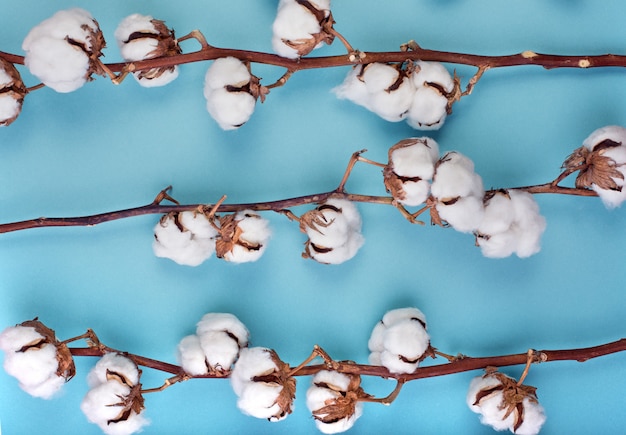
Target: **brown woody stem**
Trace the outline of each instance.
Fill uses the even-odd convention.
[[[379,366],[364,365],[345,361],[333,361],[332,369],[342,373],[385,378],[392,378],[404,382],[420,379],[448,375],[470,371],[484,369],[489,366],[500,367],[519,365],[540,362],[573,361],[584,362],[591,359],[626,351],[626,337],[616,341],[585,348],[534,351],[531,359],[528,352],[516,354],[484,357],[471,357],[467,356],[453,361],[431,366],[419,367],[413,374],[397,374],[389,372],[386,368]],[[179,376],[189,378],[180,366],[124,352],[139,365]],[[109,352],[120,352],[106,346],[78,348],[69,348],[73,356],[85,356],[100,357]],[[312,359],[294,371],[293,376],[309,376],[323,370],[328,370],[328,363],[313,365],[307,365]],[[224,376],[212,375],[194,376],[194,378],[223,378]],[[314,350],[311,356],[321,356]]]

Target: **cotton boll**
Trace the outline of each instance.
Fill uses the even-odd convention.
[[[236,214],[234,219],[237,223],[240,232],[237,240],[233,247],[224,254],[223,258],[228,261],[236,263],[254,262],[258,260],[263,254],[271,236],[271,231],[268,221],[257,214],[249,210],[244,210]]]
[[[249,85],[253,78],[247,66],[237,58],[231,57],[215,59],[205,75],[204,93],[207,103],[207,110],[224,131],[235,129],[247,122],[253,113],[257,97],[250,92]]]
[[[241,348],[247,346],[249,338],[249,331],[241,321],[234,315],[230,313],[206,313],[197,324],[196,334],[200,336],[208,332],[215,331],[225,331],[235,336]]]
[[[523,400],[524,410],[524,420],[522,424],[514,433],[517,435],[535,435],[539,433],[546,420],[544,409],[539,403],[526,398]]]
[[[362,415],[362,403],[358,402],[354,404],[354,411],[336,420],[325,422],[323,420],[328,414],[320,413],[321,409],[329,405],[337,403],[337,400],[344,401],[346,393],[350,385],[351,381],[350,376],[332,371],[324,370],[317,373],[313,378],[311,387],[307,390],[306,399],[307,408],[313,413],[317,427],[322,433],[331,434],[343,432],[351,428],[359,417]]]
[[[158,257],[168,258],[181,265],[196,266],[208,259],[215,251],[215,237],[218,231],[212,227],[208,220],[202,213],[188,212],[165,215],[154,228],[155,239],[153,243],[154,254]]]
[[[381,321],[376,324],[373,330],[368,341],[368,347],[371,352],[378,354],[376,357],[378,361],[380,358],[380,354],[384,349],[384,334],[387,326]],[[380,365],[378,364],[371,363],[375,365]],[[370,356],[370,363],[371,361],[371,354]]]
[[[484,193],[482,178],[474,172],[474,165],[471,159],[457,152],[449,152],[441,158],[437,166],[431,189],[432,195],[439,199],[452,198],[460,196],[478,196],[482,197]]]
[[[22,106],[22,102],[20,98],[16,98],[16,94],[9,92],[0,92],[0,126],[6,126],[12,123],[19,115],[21,111]],[[1,85],[0,88],[1,91]]]
[[[247,122],[253,114],[256,102],[255,98],[247,92],[243,91],[229,91],[224,88],[220,88],[209,92],[205,92],[205,96],[207,100],[207,109],[212,118],[216,121],[223,130],[233,130],[237,129]]]
[[[71,92],[83,86],[91,77],[92,73],[102,74],[101,67],[93,63],[89,56],[99,57],[104,46],[104,40],[96,22],[87,11],[77,8],[58,12],[32,29],[23,41],[22,48],[26,52],[24,62],[32,74],[39,78],[44,84],[58,92]],[[73,44],[72,41],[80,45]]]
[[[9,125],[16,120],[22,110],[23,100],[28,92],[23,82],[19,73],[13,64],[0,57],[0,127]]]
[[[367,107],[369,99],[369,92],[367,86],[361,77],[364,66],[362,65],[358,65],[351,68],[345,78],[342,84],[332,89],[332,92],[340,99],[346,99],[360,106]]]
[[[621,145],[626,145],[626,128],[615,125],[608,125],[600,128],[592,132],[583,142],[583,146],[587,148],[589,151],[593,151],[597,145],[608,139],[623,144]]]
[[[206,358],[203,348],[201,346],[199,337],[195,335],[190,335],[183,338],[179,343],[177,347],[177,358],[179,363],[185,372],[190,375],[195,376],[203,375],[208,373],[208,370]]]
[[[115,30],[115,36],[123,58],[127,61],[138,61],[180,54],[181,50],[172,31],[165,26],[164,22],[147,15],[133,14],[124,19]],[[178,77],[178,66],[158,68],[133,72],[133,75],[139,84],[145,87],[154,87],[166,85]]]
[[[604,150],[602,154],[605,157],[613,160],[617,172],[622,174],[622,177],[618,177],[616,173],[612,178],[618,188],[614,189],[606,189],[602,188],[597,184],[592,185],[593,190],[597,193],[606,207],[612,209],[621,205],[626,199],[626,190],[625,186],[626,182],[626,141],[620,146]]]
[[[82,411],[90,422],[98,425],[103,432],[108,435],[128,435],[141,431],[143,427],[149,423],[147,419],[141,414],[137,414],[133,409],[126,415],[122,416],[126,411],[123,401],[129,395],[130,391],[129,387],[116,381],[109,381],[95,387],[88,391],[80,406]]]
[[[330,248],[322,247],[318,247],[313,244],[308,244],[306,255],[322,264],[341,264],[353,258],[364,243],[364,237],[359,233],[351,233],[344,244]]]
[[[109,352],[105,354],[96,364],[91,370],[88,375],[88,384],[93,387],[105,383],[109,380],[112,373],[123,378],[126,385],[136,385],[139,381],[139,371],[135,362],[122,354]]]
[[[274,417],[280,413],[280,406],[277,402],[278,397],[283,388],[281,385],[258,382],[251,382],[246,384],[241,393],[237,402],[238,408],[246,414],[258,418],[267,419],[271,421],[278,421],[281,419]]]
[[[523,258],[531,256],[540,251],[540,245],[541,237],[546,227],[546,220],[539,212],[539,207],[534,198],[530,193],[519,191],[511,191],[510,193],[516,217],[518,238],[516,253],[519,257]]]
[[[382,319],[382,323],[387,326],[390,326],[397,323],[406,320],[417,319],[426,324],[426,317],[422,311],[414,307],[407,307],[391,310],[386,312]]]
[[[221,331],[211,331],[200,336],[200,343],[206,357],[208,364],[214,369],[220,371],[228,371],[238,356],[240,348],[236,340],[235,340],[225,332]]]
[[[240,352],[239,358],[235,364],[230,377],[232,387],[235,393],[240,397],[246,384],[252,381],[252,378],[260,374],[271,373],[277,369],[275,362],[272,360],[272,356],[269,349],[262,347],[254,347],[250,348],[243,348]]]
[[[412,75],[412,80],[415,90],[406,118],[409,125],[414,128],[424,130],[430,130],[439,129],[443,124],[447,116],[449,102],[446,94],[452,91],[454,87],[454,81],[443,65],[437,62],[429,62],[415,61],[416,70]]]
[[[334,35],[328,35],[322,26],[330,23],[331,27],[333,22],[327,23],[330,13],[330,0],[309,1],[309,5],[321,13],[319,18],[315,13],[305,6],[294,0],[281,0],[278,6],[277,14],[272,27],[273,34],[272,39],[272,45],[275,52],[281,56],[294,59],[301,57],[320,47],[324,42],[331,43]]]
[[[473,196],[459,197],[455,202],[451,204],[439,203],[435,206],[440,217],[456,230],[460,232],[469,233],[475,231],[481,223],[484,212],[482,198]]]
[[[393,166],[393,171],[398,175],[402,177],[418,177],[424,179],[431,179],[434,173],[434,166],[439,157],[439,147],[437,142],[431,138],[423,137],[418,138],[410,138],[400,142],[390,149],[389,156],[389,164]]]
[[[506,231],[510,228],[515,219],[515,210],[511,198],[508,192],[497,191],[488,201],[485,206],[483,218],[478,228],[478,232],[484,234],[492,235]]]

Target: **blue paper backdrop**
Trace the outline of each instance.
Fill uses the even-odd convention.
[[[144,216],[87,228],[48,228],[0,235],[0,329],[37,316],[65,339],[92,327],[106,345],[174,363],[176,346],[206,311],[234,312],[250,328],[252,345],[273,347],[286,362],[298,364],[317,342],[335,358],[367,362],[367,342],[372,326],[388,309],[417,305],[427,316],[433,344],[442,351],[477,356],[524,352],[529,348],[577,348],[625,337],[624,259],[626,246],[625,207],[608,212],[597,199],[551,196],[536,198],[548,223],[541,252],[529,259],[486,260],[475,246],[472,236],[437,227],[409,225],[392,206],[360,205],[366,244],[354,259],[340,266],[324,266],[300,257],[304,239],[296,224],[279,215],[266,214],[275,232],[266,253],[257,263],[237,266],[213,259],[194,269],[152,255],[152,229],[159,216]],[[329,90],[344,80],[345,68],[295,73],[284,88],[274,89],[246,126],[235,132],[222,132],[206,112],[201,88],[208,62],[182,66],[179,79],[163,89],[142,89],[130,78],[117,87],[102,77],[69,95],[43,89],[27,97],[22,115],[12,126],[0,130],[0,223],[43,216],[77,216],[148,204],[161,189],[171,184],[173,196],[182,203],[214,202],[225,193],[232,203],[272,200],[331,190],[337,185],[352,152],[366,147],[370,159],[386,161],[387,149],[400,139],[421,134],[402,124],[391,124],[346,101],[337,100]],[[618,69],[548,71],[535,66],[488,71],[472,95],[458,103],[442,131],[431,133],[444,151],[457,150],[472,158],[487,188],[544,183],[556,176],[564,159],[596,128],[609,124],[626,125],[626,71]],[[345,0],[333,2],[336,27],[361,51],[392,50],[412,38],[426,48],[493,55],[530,51],[566,54],[624,53],[626,4],[621,1],[396,0],[388,2]],[[80,5],[95,16],[109,41],[105,62],[120,61],[112,34],[122,18],[137,11],[166,21],[180,36],[198,27],[214,46],[270,51],[271,27],[277,2],[246,0],[210,2],[22,0],[1,6],[0,50],[21,54],[21,42],[31,27],[61,9]],[[626,424],[626,355],[618,354],[583,363],[553,363],[532,367],[526,383],[535,386],[548,415],[543,434],[621,433]],[[194,433],[317,433],[303,399],[308,379],[300,377],[295,413],[276,425],[240,414],[228,380],[195,380],[146,397],[147,434]],[[351,433],[491,433],[465,405],[466,388],[476,372],[411,382],[389,408],[369,403]],[[5,435],[33,433],[100,434],[79,410],[93,358],[78,358],[78,373],[59,397],[49,401],[30,398],[5,371],[0,371],[0,421]],[[358,165],[347,189],[356,193],[384,194],[379,168]],[[370,393],[386,394],[394,387],[391,381],[367,380],[363,383]],[[252,71],[269,84],[284,71],[255,65]],[[160,385],[164,375],[146,369],[143,384],[148,387]],[[314,53],[324,55],[343,53],[339,41]],[[458,66],[458,73],[468,80],[474,69]],[[518,377],[523,367],[511,367],[504,372]],[[195,42],[184,42],[185,52],[197,49]],[[21,68],[28,86],[37,81]]]

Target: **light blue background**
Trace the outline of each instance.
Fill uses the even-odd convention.
[[[483,259],[471,236],[436,227],[411,226],[390,206],[360,205],[366,244],[355,258],[342,266],[325,266],[300,258],[304,236],[284,217],[267,213],[275,233],[265,254],[257,263],[237,266],[213,259],[194,269],[152,256],[152,229],[159,216],[146,216],[85,228],[50,228],[0,235],[0,329],[37,316],[65,339],[92,327],[108,346],[175,363],[175,347],[206,311],[234,312],[251,329],[252,345],[273,347],[286,362],[296,365],[319,343],[335,358],[367,362],[367,340],[374,324],[388,309],[415,305],[427,314],[433,345],[445,352],[479,356],[524,352],[529,348],[572,348],[594,345],[625,337],[625,299],[626,207],[608,212],[597,198],[537,197],[548,224],[541,253],[529,259]],[[208,62],[183,66],[179,79],[163,89],[142,89],[131,79],[116,87],[102,77],[69,95],[43,89],[27,97],[21,117],[11,126],[0,130],[0,223],[43,216],[77,216],[148,204],[163,187],[173,184],[173,196],[183,203],[214,202],[225,193],[231,203],[272,200],[331,190],[337,186],[351,152],[368,147],[371,160],[386,161],[387,149],[400,139],[421,134],[402,124],[390,124],[329,92],[344,79],[346,68],[297,72],[284,88],[273,90],[246,126],[235,132],[222,132],[206,112],[201,88]],[[533,66],[488,71],[472,95],[459,102],[442,130],[433,134],[443,151],[455,149],[471,157],[487,188],[543,183],[555,178],[564,159],[596,128],[610,124],[626,125],[626,69],[546,70]],[[529,51],[566,54],[626,53],[626,3],[618,0],[480,0],[396,0],[388,2],[344,0],[333,2],[336,27],[361,51],[392,50],[412,38],[426,48],[493,55]],[[271,51],[271,27],[277,1],[240,0],[212,2],[22,0],[1,5],[0,50],[21,54],[21,42],[31,27],[61,9],[79,5],[94,14],[109,41],[105,62],[120,61],[112,33],[121,19],[136,11],[165,20],[180,36],[198,27],[215,46]],[[543,434],[623,433],[626,422],[626,353],[581,363],[552,363],[533,367],[526,382],[535,386],[548,415]],[[146,397],[146,414],[152,421],[145,434],[198,433],[317,433],[303,400],[309,379],[300,377],[295,413],[277,425],[241,415],[228,381],[194,380]],[[351,433],[491,434],[465,406],[466,388],[476,372],[411,382],[389,408],[369,403]],[[0,419],[4,435],[35,433],[74,434],[101,433],[78,409],[87,388],[84,379],[94,359],[77,358],[78,373],[59,398],[48,401],[31,398],[0,370]],[[355,193],[384,194],[379,168],[358,165],[347,189]],[[393,389],[392,381],[365,380],[366,390],[384,395]],[[253,72],[269,84],[282,74],[281,69],[253,66]],[[144,387],[159,386],[165,375],[144,370]],[[315,52],[320,55],[341,54],[339,42]],[[474,72],[470,67],[457,68],[465,80]],[[21,67],[27,86],[37,82]],[[516,378],[522,366],[503,370]],[[198,49],[194,42],[184,42],[185,52]]]

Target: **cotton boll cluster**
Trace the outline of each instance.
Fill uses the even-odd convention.
[[[203,213],[186,211],[164,215],[154,228],[154,235],[153,250],[156,256],[170,259],[181,265],[196,266],[208,259],[215,251],[216,237],[218,232]]]
[[[277,422],[287,417],[293,410],[293,401],[295,397],[296,380],[293,376],[289,376],[289,366],[280,360],[276,352],[270,349],[261,347],[243,348],[230,376],[232,388],[238,397],[237,406],[245,414],[258,418],[267,419],[272,422]]]
[[[361,233],[361,217],[355,205],[349,200],[331,198],[314,209],[305,213],[300,219],[300,228],[309,238],[305,244],[304,258],[311,258],[321,263],[330,264],[340,264],[354,257],[359,249],[364,244],[364,239]]]
[[[76,8],[58,12],[32,29],[23,41],[22,47],[25,52],[24,62],[32,74],[38,78],[47,86],[61,93],[71,92],[83,86],[87,81],[92,79],[92,74],[104,74],[99,58],[105,45],[104,38],[97,22],[88,12],[82,9]]]
[[[430,337],[426,330],[426,324],[425,315],[416,308],[402,308],[389,311],[385,314],[380,322],[376,324],[369,339],[368,346],[370,353],[369,360],[370,364],[383,366],[393,373],[412,373],[417,369],[419,362],[433,353],[430,343]]]
[[[429,62],[417,61],[406,66],[402,64],[371,63],[356,66],[351,69],[342,84],[333,90],[339,99],[347,99],[375,113],[387,121],[396,122],[407,120],[408,124],[414,128],[424,130],[431,130],[440,128],[443,124],[447,115],[450,111],[451,104],[449,96],[457,84],[443,65],[436,62]]]
[[[231,130],[239,128],[249,120],[254,110],[257,98],[264,99],[264,95],[268,92],[266,88],[260,86],[258,78],[252,75],[248,66],[238,59],[233,57],[228,57],[215,60],[206,72],[204,86],[204,95],[207,102],[207,111],[223,130]]]
[[[495,371],[489,371],[483,376],[474,378],[471,382],[466,400],[469,407],[473,412],[480,414],[481,423],[492,427],[498,431],[507,430],[519,435],[533,435],[539,433],[546,419],[543,408],[538,402],[535,388],[528,386],[520,385],[513,379]]]
[[[16,120],[21,112],[24,98],[28,91],[23,82],[19,73],[13,64],[0,57],[0,126],[7,126]]]
[[[357,375],[339,373],[334,371],[322,370],[313,377],[311,387],[307,390],[306,399],[307,407],[312,413],[317,427],[322,433],[331,434],[344,432],[350,429],[362,414],[362,403],[358,399],[365,394],[360,386],[361,378]]]
[[[18,379],[20,387],[31,396],[48,399],[55,395],[67,381],[75,375],[75,366],[71,355],[66,345],[57,340],[53,331],[35,319],[6,329],[0,333],[0,349],[5,351],[4,368],[8,374]]]
[[[485,200],[485,209],[483,218],[476,232],[476,240],[484,256],[495,258],[507,257],[514,254],[522,258],[528,257],[540,251],[540,240],[546,226],[545,218],[539,214],[539,208],[532,195],[526,192],[513,190],[495,191],[496,192]]]
[[[271,230],[269,226],[269,222],[256,213],[250,210],[245,210],[232,214],[219,218],[219,237],[216,244],[216,253],[217,257],[233,263],[243,263],[256,261],[261,257],[265,250],[271,236]]]
[[[325,43],[331,44],[335,36],[329,30],[333,24],[330,8],[330,0],[280,0],[278,7],[277,14],[272,27],[273,32],[272,45],[275,52],[281,56],[294,59],[308,54]]]
[[[127,61],[136,61],[176,55],[182,52],[175,38],[173,30],[169,29],[163,21],[155,19],[151,16],[134,14],[125,18],[116,29],[114,34],[123,58]],[[133,75],[140,85],[146,87],[153,87],[166,85],[178,77],[178,66],[155,68],[134,72]]]
[[[576,186],[580,188],[591,188],[597,193],[606,207],[610,209],[620,206],[626,199],[625,179],[626,175],[626,128],[619,126],[605,126],[591,133],[585,140],[582,147],[576,150],[564,163],[565,169],[580,170],[576,180]]]
[[[233,314],[225,313],[207,313],[197,324],[196,334],[184,337],[178,345],[178,359],[185,372],[194,376],[209,374],[225,375],[229,373],[232,366],[238,357],[241,349],[247,347],[249,338],[249,332],[243,323]]]
[[[106,353],[98,362],[88,375],[88,381],[90,389],[81,403],[81,409],[91,423],[97,424],[104,433],[110,435],[126,435],[138,432],[149,422],[142,413],[144,409],[139,380],[141,374],[137,366],[132,360],[121,354],[115,353]]]
[[[484,212],[483,202],[484,192],[482,178],[474,170],[474,164],[469,158],[457,152],[448,152],[437,163],[431,186],[431,194],[435,202],[434,211],[431,207],[431,215],[436,222],[440,224],[440,219],[446,222],[456,230],[462,232],[474,232],[481,223]]]
[[[385,187],[398,202],[406,206],[416,206],[425,202],[430,194],[430,181],[434,175],[435,165],[439,157],[439,148],[437,142],[430,138],[422,137],[402,140],[390,148],[388,154],[388,162],[383,171]]]

